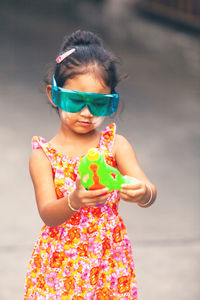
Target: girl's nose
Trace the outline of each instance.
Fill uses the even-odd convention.
[[[81,110],[80,115],[86,117],[92,117],[93,116],[89,110],[90,109],[86,106]]]

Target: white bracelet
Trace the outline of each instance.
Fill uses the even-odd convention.
[[[144,204],[140,203],[139,202],[139,206],[144,207],[146,207],[151,203],[153,195],[152,189],[150,185],[148,184],[146,184],[146,186],[150,191],[150,196],[149,200],[145,203]]]
[[[79,209],[75,209],[71,206],[70,199],[70,194],[72,193],[69,193],[68,198],[68,205],[71,210],[75,212],[79,211],[77,210]]]

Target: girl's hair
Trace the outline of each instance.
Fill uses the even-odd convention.
[[[50,78],[50,74],[46,77],[45,84],[52,84],[52,75],[54,74],[58,86],[62,87],[67,80],[79,75],[91,72],[101,79],[111,90],[112,94],[119,81],[116,65],[117,60],[112,53],[104,49],[101,40],[98,36],[91,32],[78,30],[65,38],[60,50],[59,55],[60,55],[69,50],[74,48],[77,50],[67,57],[60,63],[54,64],[54,68]]]

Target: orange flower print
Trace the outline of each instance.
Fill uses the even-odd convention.
[[[124,223],[121,217],[119,218],[121,226],[121,230],[126,230],[125,224]]]
[[[71,228],[68,232],[68,236],[70,240],[71,241],[72,241],[76,238],[79,239],[80,237],[80,229],[75,227]]]
[[[125,293],[130,291],[130,277],[128,276],[123,276],[119,278],[118,281],[118,290],[120,294]]]
[[[67,294],[71,291],[69,290],[74,290],[75,286],[75,280],[73,276],[68,276],[64,279],[65,295],[69,295]]]
[[[70,261],[69,261],[67,265],[69,270],[72,272],[74,267],[74,263]]]
[[[110,292],[109,290],[105,288],[102,288],[98,290],[97,293],[97,300],[114,300],[114,299],[111,295],[110,297]]]
[[[87,249],[87,244],[80,243],[77,249],[77,251],[79,256],[83,256],[87,257],[88,256]]]
[[[94,224],[92,225],[87,228],[87,232],[90,234],[93,233],[98,230],[98,225],[96,224]]]
[[[60,190],[59,187],[56,187],[55,189],[58,200],[59,199],[65,196],[64,195]]]
[[[62,264],[62,263],[64,260],[65,254],[63,252],[59,252],[58,251],[54,252],[54,253],[50,260],[50,264],[51,268],[60,268]]]
[[[108,132],[104,134],[104,138],[107,140],[111,140],[110,139],[112,135],[111,132]]]
[[[121,230],[120,226],[118,225],[114,228],[113,235],[113,239],[115,243],[118,243],[122,241]]]
[[[84,298],[80,296],[74,296],[72,300],[84,300]]]
[[[48,150],[50,154],[55,154],[56,152],[56,150],[52,148],[49,148]]]
[[[96,285],[98,281],[99,277],[100,269],[100,267],[96,267],[92,268],[92,269],[90,273],[90,281],[91,285]]]
[[[108,258],[110,259],[108,260],[109,262],[109,264],[112,270],[113,269],[115,268],[115,263],[113,259],[112,258]]]
[[[103,256],[106,252],[106,251],[111,249],[110,241],[109,238],[106,237],[103,241],[102,245],[103,249]]]
[[[54,239],[58,239],[59,233],[59,232],[58,228],[51,227],[50,229],[49,227],[49,236]]]
[[[77,270],[78,273],[82,273],[83,267],[84,266],[80,265]]]
[[[31,289],[33,286],[32,280],[29,278],[27,280],[27,289]]]
[[[78,225],[80,223],[80,219],[81,217],[80,213],[77,213],[73,215],[68,221],[68,223],[74,225]]]
[[[53,180],[55,178],[56,168],[54,166],[52,169]]]
[[[116,203],[113,203],[112,206],[113,213],[116,215],[118,215],[118,207]]]
[[[40,255],[41,254],[36,254],[34,257],[34,263],[36,267],[37,268],[41,268],[41,265],[42,259]]]
[[[102,212],[100,207],[98,208],[92,208],[92,212],[91,210],[93,216],[97,218],[100,218],[102,216]]]
[[[46,290],[44,277],[42,276],[44,275],[40,274],[37,279],[37,287],[41,289]]]
[[[112,156],[106,156],[106,163],[111,166],[114,167],[116,167],[116,164]]]

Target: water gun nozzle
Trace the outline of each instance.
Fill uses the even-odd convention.
[[[95,161],[99,158],[100,154],[97,150],[96,148],[92,148],[88,150],[87,157],[90,161]]]

